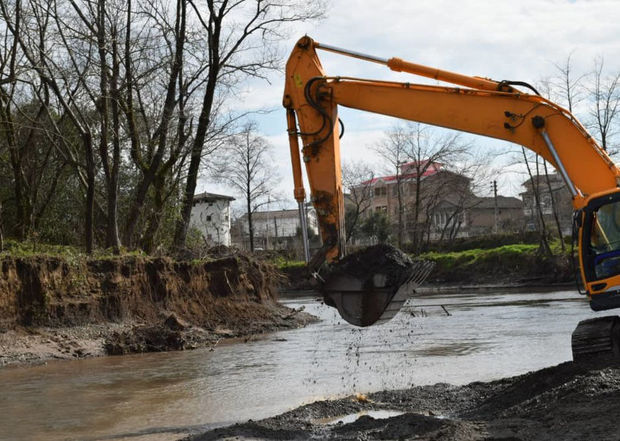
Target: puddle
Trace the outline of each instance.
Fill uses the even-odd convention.
[[[405,414],[401,411],[391,410],[368,410],[346,415],[333,417],[322,418],[313,420],[314,424],[330,425],[345,424],[353,423],[363,416],[368,416],[377,419],[385,419]]]

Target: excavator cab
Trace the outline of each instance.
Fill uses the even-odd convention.
[[[581,218],[577,220],[582,222],[580,243],[582,276],[586,290],[590,297],[590,306],[594,311],[605,310],[620,307],[620,190],[615,190],[601,196],[592,197],[582,211]]]

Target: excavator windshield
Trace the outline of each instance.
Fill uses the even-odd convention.
[[[596,279],[601,279],[608,278],[615,275],[620,274],[620,201],[604,204],[592,213],[592,218],[590,240],[590,251],[593,258],[594,272]]]

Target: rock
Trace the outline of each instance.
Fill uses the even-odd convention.
[[[179,318],[173,313],[168,316],[164,322],[164,326],[165,326],[171,330],[176,331],[181,331],[186,329],[190,327],[189,323]]]

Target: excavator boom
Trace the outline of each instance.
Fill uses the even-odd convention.
[[[407,62],[397,58],[384,59],[315,42],[308,36],[298,41],[287,62],[284,105],[287,109],[289,134],[297,200],[302,202],[304,194],[301,176],[301,159],[305,164],[313,203],[316,209],[324,246],[313,258],[310,266],[316,269],[323,261],[337,262],[345,256],[344,238],[344,206],[340,162],[338,107],[342,106],[499,139],[523,146],[543,157],[554,166],[564,180],[572,196],[576,225],[579,230],[579,255],[582,279],[593,309],[608,309],[620,306],[620,170],[572,114],[560,106],[540,96],[526,83],[494,80],[464,75]],[[393,70],[430,78],[461,87],[394,82],[326,75],[317,55],[317,48],[385,65]],[[304,144],[299,155],[298,135]],[[527,87],[533,93],[526,93],[516,87]],[[342,287],[345,282],[331,284]]]

